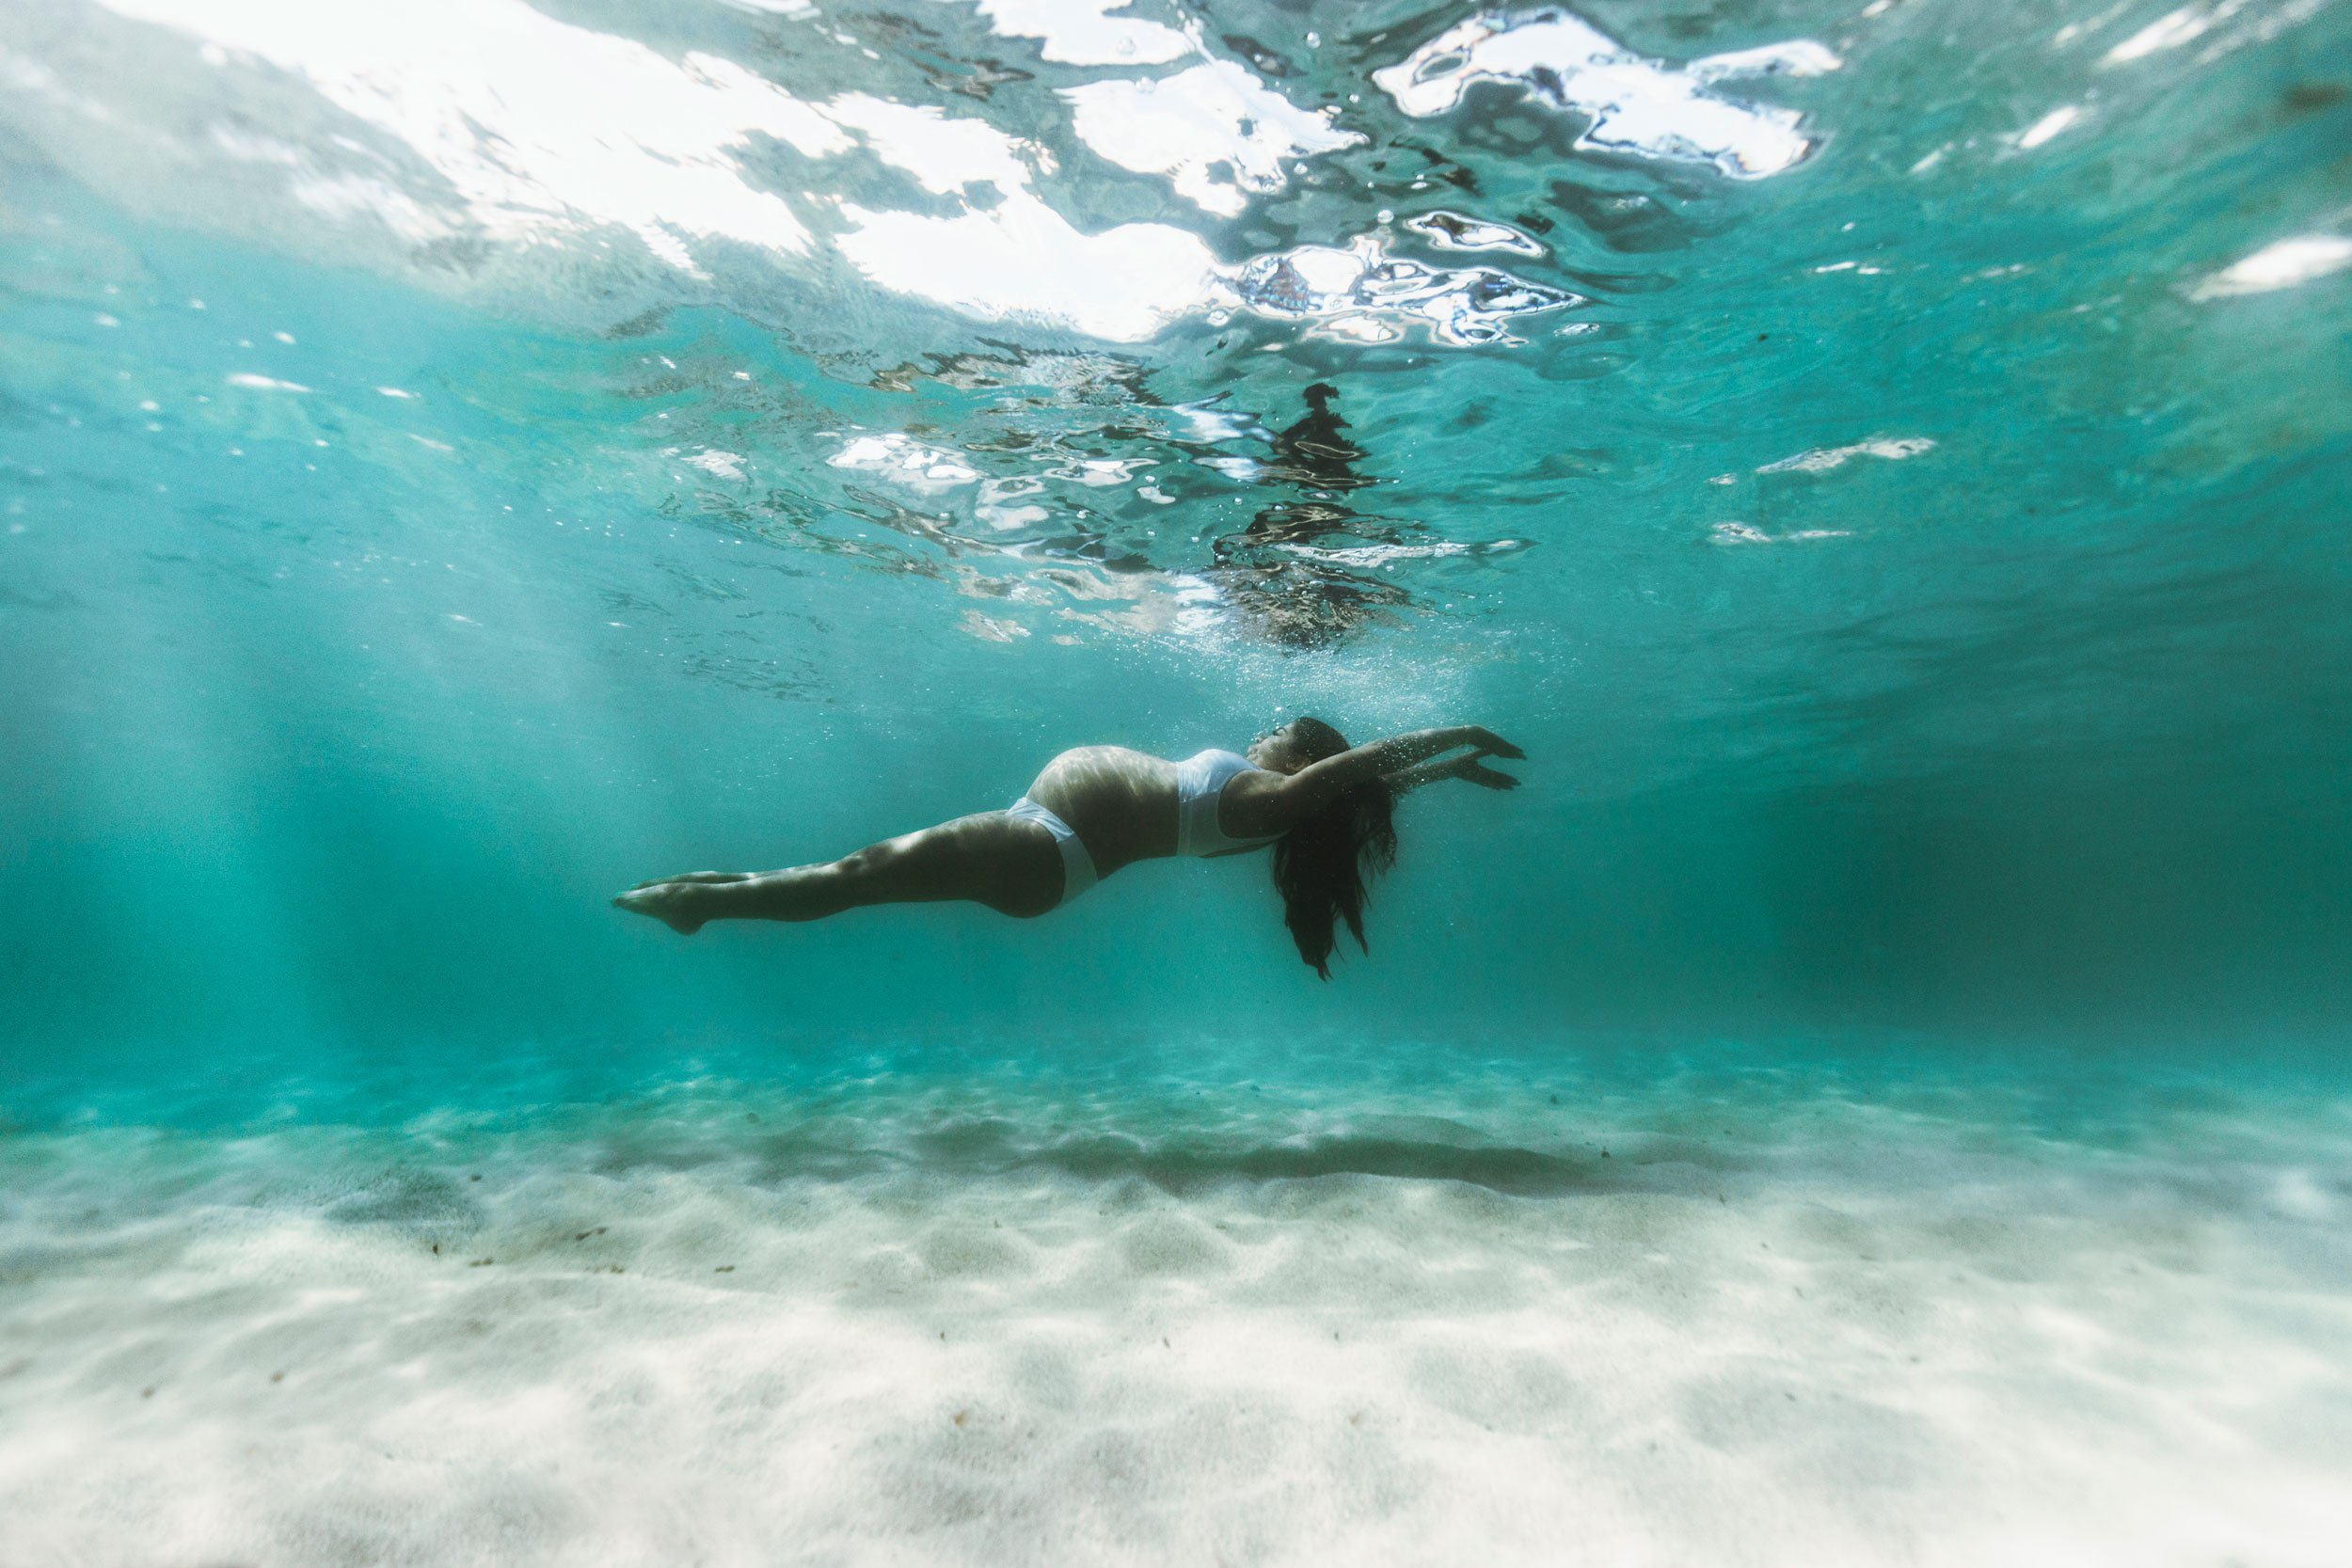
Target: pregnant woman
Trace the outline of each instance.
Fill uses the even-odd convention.
[[[1362,948],[1366,873],[1386,869],[1395,855],[1392,806],[1400,793],[1449,777],[1497,789],[1516,787],[1518,779],[1485,765],[1486,756],[1520,759],[1525,753],[1489,730],[1474,726],[1428,729],[1351,748],[1339,731],[1318,719],[1301,718],[1255,739],[1246,754],[1210,749],[1179,763],[1120,747],[1086,747],[1060,752],[1038,776],[1025,796],[1008,809],[969,816],[869,846],[838,860],[765,872],[696,872],[641,884],[612,901],[690,935],[713,919],[810,921],[865,905],[968,899],[1016,918],[1042,915],[1134,862],[1173,856],[1226,856],[1272,847],[1272,876],[1284,903],[1285,923],[1305,962],[1325,977],[1342,920]]]

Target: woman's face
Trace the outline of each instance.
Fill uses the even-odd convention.
[[[1294,735],[1292,725],[1286,724],[1259,736],[1252,742],[1245,754],[1254,767],[1286,774],[1295,773],[1311,761]]]

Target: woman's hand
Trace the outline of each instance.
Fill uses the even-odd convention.
[[[1486,766],[1483,759],[1489,753],[1480,751],[1450,762],[1442,766],[1443,776],[1471,783],[1489,789],[1507,790],[1518,787],[1522,781],[1518,777]]]
[[[1521,749],[1489,730],[1479,726],[1463,726],[1467,743],[1482,753],[1489,753],[1510,760],[1524,760],[1525,754]]]

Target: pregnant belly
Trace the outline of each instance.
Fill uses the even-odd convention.
[[[1175,843],[1175,784],[1173,764],[1126,748],[1094,747],[1068,751],[1056,757],[1032,783],[1027,795],[1063,818],[1079,835],[1103,872],[1132,860],[1173,854]]]

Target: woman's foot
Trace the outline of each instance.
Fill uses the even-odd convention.
[[[682,935],[693,935],[709,917],[707,897],[703,890],[712,885],[748,880],[752,874],[733,872],[698,872],[640,884],[611,900],[615,907],[662,921]]]

